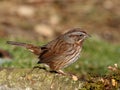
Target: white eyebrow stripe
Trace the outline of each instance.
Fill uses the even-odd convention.
[[[73,32],[72,35],[77,35],[84,34],[86,33],[80,32]]]

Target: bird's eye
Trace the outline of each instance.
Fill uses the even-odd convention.
[[[83,36],[81,33],[80,36]]]

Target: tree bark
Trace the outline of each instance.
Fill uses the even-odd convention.
[[[74,80],[67,76],[65,76],[58,74],[48,72],[42,69],[38,69],[38,68],[33,70],[33,71],[30,69],[15,69],[4,68],[0,69],[0,90],[77,90],[81,89],[83,82],[79,81],[74,81]]]

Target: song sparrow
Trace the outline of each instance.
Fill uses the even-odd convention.
[[[80,54],[82,47],[83,42],[85,38],[89,36],[84,30],[83,32],[81,28],[75,28],[62,35],[51,41],[47,44],[42,46],[35,46],[31,44],[28,44],[19,42],[7,41],[8,45],[9,44],[15,45],[22,46],[28,49],[35,54],[38,55],[39,60],[38,63],[44,63],[48,65],[52,70],[57,72],[64,73],[60,70],[68,66],[77,60],[80,56]]]

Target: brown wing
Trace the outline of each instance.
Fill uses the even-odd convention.
[[[59,61],[60,60],[59,58],[60,58],[60,56],[62,56],[68,48],[68,46],[66,46],[66,43],[62,39],[58,39],[58,38],[53,41],[52,41],[43,47],[46,47],[49,50],[43,51],[43,53],[41,53],[41,55],[39,57],[40,58],[40,61],[39,61],[40,63],[51,63],[51,62],[54,62],[54,59],[55,61]],[[60,38],[60,37],[59,37]]]

